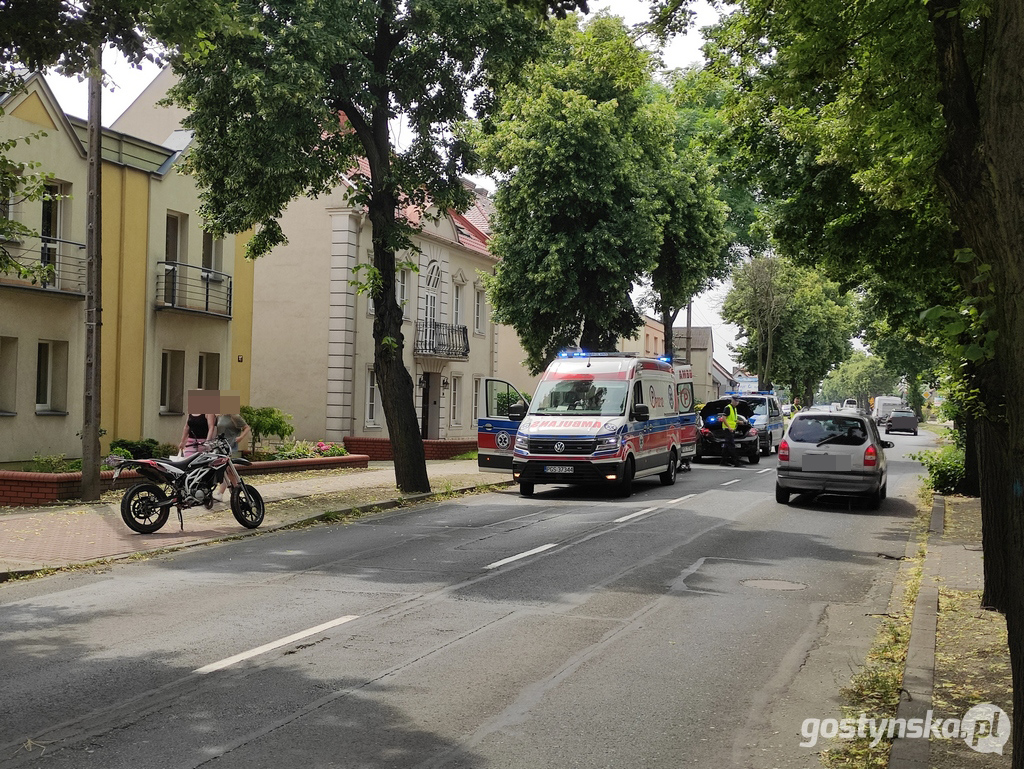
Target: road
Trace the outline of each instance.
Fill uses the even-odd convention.
[[[797,498],[786,507],[773,501],[775,456],[742,470],[701,464],[670,487],[642,480],[629,500],[576,489],[540,486],[532,499],[510,491],[471,496],[363,519],[356,524],[316,526],[0,586],[0,766],[120,767],[475,767],[817,767],[817,757],[799,745],[802,720],[837,715],[839,689],[863,660],[908,541],[920,466],[901,455],[932,444],[924,432],[918,437],[891,436],[889,497],[877,513],[855,500]]]

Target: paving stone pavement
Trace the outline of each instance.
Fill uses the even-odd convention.
[[[212,511],[199,507],[183,511],[184,530],[180,529],[175,510],[162,531],[147,535],[133,533],[120,519],[119,501],[112,503],[76,503],[30,508],[0,507],[0,580],[21,574],[114,558],[124,558],[135,554],[240,536],[250,533],[235,521],[227,503],[216,503]],[[392,504],[401,497],[395,485],[393,463],[372,461],[366,470],[335,475],[326,474],[303,479],[275,482],[272,475],[249,479],[260,491],[266,504],[266,517],[258,532],[266,532],[323,514],[276,505],[279,501],[358,489],[362,492],[360,506],[368,507],[364,494],[367,489],[379,490],[371,504],[382,505]],[[479,472],[473,459],[427,462],[427,469],[434,492],[469,489],[482,485],[512,483],[509,475]],[[337,509],[347,509],[342,501]]]

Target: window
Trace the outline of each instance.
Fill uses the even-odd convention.
[[[484,324],[485,302],[484,294],[483,290],[476,290],[474,301],[474,332],[480,334],[484,334]]]
[[[462,425],[462,417],[461,413],[462,409],[461,395],[462,389],[462,376],[451,376],[451,398],[450,405],[451,409],[450,416],[450,421],[452,425]]]
[[[463,293],[464,288],[461,284],[455,283],[453,287],[452,318],[453,325],[459,326],[464,324],[462,309]]]
[[[410,270],[406,269],[401,269],[396,274],[396,298],[402,310],[403,318],[408,318],[408,288],[410,276]]]
[[[220,355],[216,353],[199,353],[198,366],[197,388],[203,390],[219,390]]]
[[[165,414],[179,414],[184,413],[184,351],[176,350],[164,350],[162,354],[161,365],[160,402],[160,413]]]
[[[379,426],[378,420],[379,402],[379,393],[374,372],[371,368],[367,373],[366,406],[366,424],[369,426]]]
[[[60,341],[39,341],[37,345],[36,390],[36,412],[66,413],[68,344]]]
[[[185,215],[169,212],[166,214],[165,229],[164,278],[163,297],[164,304],[172,306],[177,305],[179,276],[176,264],[185,261],[183,248],[186,217]]]
[[[14,337],[0,337],[0,413],[16,413],[17,358],[18,339]]]
[[[440,267],[435,261],[429,265],[426,280],[426,292],[424,298],[425,342],[428,349],[434,349],[436,337],[436,329],[438,294],[438,288],[440,284],[441,272]]]
[[[223,239],[215,239],[212,234],[203,231],[203,244],[202,265],[204,269],[219,272],[223,272],[223,249],[224,243]]]
[[[62,198],[63,192],[62,185],[55,183],[49,183],[44,186],[45,193],[42,202],[42,212],[41,223],[39,232],[41,241],[40,252],[40,261],[43,266],[52,266],[54,270],[58,270],[62,217]]]
[[[478,422],[479,417],[482,380],[478,377],[474,377],[473,382],[473,395],[472,418],[474,424]]]

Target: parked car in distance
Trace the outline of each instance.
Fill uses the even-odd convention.
[[[784,417],[789,417],[793,412],[793,408],[792,404],[781,404],[781,411]]]
[[[776,502],[787,505],[791,495],[804,493],[848,495],[865,497],[872,509],[878,509],[887,492],[887,469],[884,449],[894,447],[892,442],[882,440],[874,422],[869,416],[855,413],[835,413],[825,410],[804,411],[793,417],[778,453]]]
[[[885,433],[889,434],[892,432],[909,432],[914,435],[918,435],[918,421],[916,413],[912,410],[908,408],[899,408],[893,410],[889,415],[886,424]]]
[[[707,402],[702,408],[699,414],[697,442],[695,459],[699,460],[705,457],[721,457],[725,441],[723,425],[725,408],[730,399],[720,399]],[[740,399],[737,409],[738,416],[735,437],[736,454],[740,457],[746,456],[750,464],[756,464],[761,460],[759,431],[749,421],[754,412],[750,404]]]

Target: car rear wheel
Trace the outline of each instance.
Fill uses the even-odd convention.
[[[790,492],[789,492],[783,488],[777,483],[775,489],[775,498],[777,503],[782,504],[788,504],[790,496]]]
[[[879,489],[872,493],[868,498],[868,507],[872,510],[878,510],[885,495],[882,487],[879,487]]]
[[[748,460],[751,465],[757,464],[760,462],[761,454],[759,449],[755,449],[752,453],[748,455]]]

